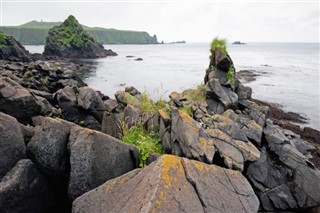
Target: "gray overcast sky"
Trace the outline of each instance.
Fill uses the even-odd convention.
[[[21,0],[19,2],[12,0],[1,0],[1,25],[5,26],[10,25],[19,25],[32,20],[55,21],[63,21],[69,14],[73,14],[82,24],[89,26],[97,26],[101,27],[133,30],[146,31],[152,35],[156,33],[159,41],[163,40],[167,42],[179,40],[194,41],[209,41],[216,36],[224,37],[231,41],[237,40],[253,42],[258,41],[275,42],[319,42],[319,2],[271,2],[267,3],[257,2],[210,2],[206,1],[200,2],[167,2],[132,2],[128,1],[124,2],[61,2],[29,2]]]

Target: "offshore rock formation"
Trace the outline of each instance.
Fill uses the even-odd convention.
[[[49,30],[48,35],[46,39],[45,49],[43,54],[49,56],[57,56],[69,58],[100,58],[109,56],[113,56],[118,55],[111,50],[104,49],[103,45],[95,41],[95,40],[88,32],[84,31],[82,27],[79,23],[74,16],[69,16],[61,25],[53,27]]]
[[[81,67],[70,63],[62,63],[55,61],[37,61],[28,63],[1,61],[0,68],[0,212],[145,212],[273,212],[277,211],[292,212],[318,211],[320,202],[319,190],[320,172],[309,160],[312,156],[310,152],[316,149],[298,135],[274,125],[269,118],[269,108],[251,101],[252,89],[243,85],[235,76],[235,71],[230,56],[224,51],[217,48],[212,49],[211,61],[205,77],[205,84],[197,89],[190,89],[181,93],[171,92],[169,102],[161,101],[156,103],[133,87],[126,87],[124,91],[116,92],[114,100],[85,85],[77,74]],[[145,146],[139,146],[138,140],[131,144],[124,143],[125,130],[139,127],[158,136],[163,151],[152,150],[146,155]]]
[[[30,59],[30,55],[28,51],[18,42],[17,42],[13,36],[9,36],[4,33],[0,31],[0,59],[3,60],[10,60],[17,61],[15,60],[29,61]]]

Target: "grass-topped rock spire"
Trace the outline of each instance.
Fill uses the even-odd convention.
[[[62,24],[54,27],[49,30],[45,46],[44,55],[57,56],[71,58],[99,58],[109,56],[113,56],[118,55],[111,50],[104,49],[103,45],[99,43],[87,32],[82,27],[74,16],[70,15]]]

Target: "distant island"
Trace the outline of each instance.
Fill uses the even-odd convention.
[[[245,43],[240,41],[236,41],[231,44],[236,45],[243,45],[247,43]]]
[[[156,35],[150,36],[147,32],[141,31],[134,31],[102,28],[98,27],[90,27],[82,25],[83,29],[90,33],[99,43],[106,44],[158,44],[157,37]],[[22,44],[27,45],[45,45],[45,40],[48,34],[49,29],[55,26],[59,25],[63,22],[52,22],[36,21],[34,20],[18,26],[1,26],[0,30],[8,35],[12,35],[16,40]]]

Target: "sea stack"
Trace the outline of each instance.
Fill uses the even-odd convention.
[[[46,39],[45,49],[43,54],[49,56],[56,56],[70,58],[100,58],[110,56],[116,56],[117,54],[111,50],[104,49],[103,45],[99,43],[87,32],[82,27],[74,16],[70,15],[61,25],[53,27],[49,30],[48,35]]]
[[[0,58],[1,60],[20,61],[29,61],[30,59],[30,55],[28,51],[18,42],[16,40],[13,36],[6,35],[5,33],[1,32],[0,33]]]

